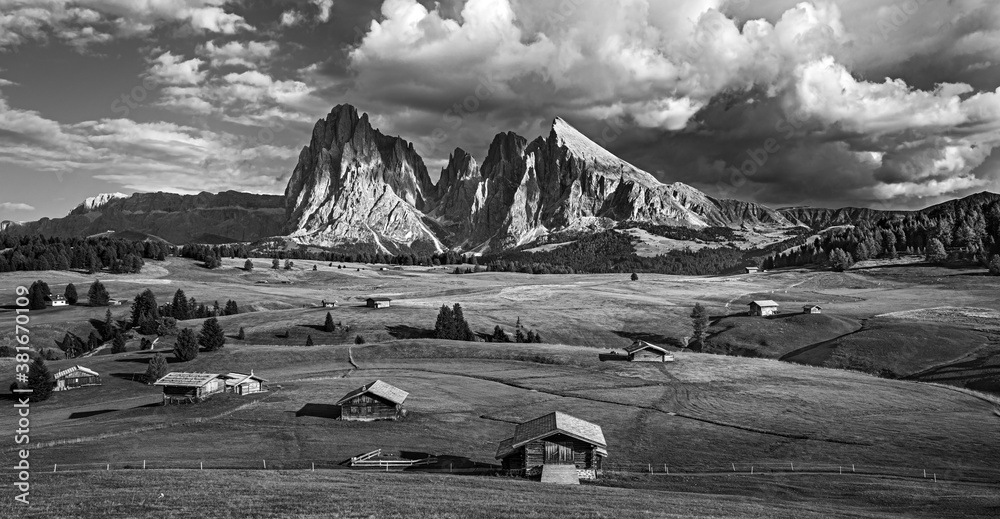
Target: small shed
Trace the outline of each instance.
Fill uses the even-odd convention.
[[[511,473],[532,476],[540,475],[542,467],[546,465],[575,465],[579,477],[586,479],[596,478],[602,469],[603,459],[607,457],[607,444],[600,426],[558,411],[517,425],[513,437],[501,441],[495,458],[501,460],[503,469]]]
[[[774,315],[777,313],[779,305],[775,302],[771,300],[761,300],[749,303],[750,311],[750,316],[769,316]]]
[[[822,308],[818,305],[804,305],[803,308],[803,313],[808,314],[821,314]]]
[[[748,274],[755,274],[759,272],[761,270],[757,267],[745,267],[745,273]]]
[[[212,395],[226,390],[225,378],[220,374],[172,372],[157,380],[154,385],[163,387],[163,404],[182,403],[192,403],[199,402]]]
[[[246,395],[265,391],[264,384],[267,380],[253,374],[252,369],[250,374],[233,373],[229,373],[223,376],[225,383],[225,391],[234,393],[240,395]]]
[[[670,362],[674,361],[673,355],[663,348],[659,347],[647,342],[640,340],[636,340],[633,344],[625,349],[629,361],[636,362]]]
[[[66,298],[62,295],[57,295],[55,296],[49,295],[45,297],[45,302],[47,306],[57,307],[66,306],[69,304]]]
[[[101,377],[97,372],[82,366],[77,365],[57,372],[53,375],[54,383],[53,391],[61,391],[80,388],[80,387],[102,385]]]
[[[123,304],[123,300],[119,299],[117,299],[111,298],[113,299],[109,299],[108,304],[111,306],[120,306]]]
[[[409,393],[380,380],[376,380],[372,383],[352,391],[339,400],[335,405],[340,407],[342,420],[357,421],[396,420],[405,415],[403,404]]]
[[[392,299],[385,297],[371,297],[366,300],[366,306],[370,308],[386,308],[390,306]]]
[[[324,299],[323,301],[322,299],[322,306],[326,308],[335,308],[337,305],[337,301],[328,301]]]

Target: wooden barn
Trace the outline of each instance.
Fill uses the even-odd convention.
[[[224,392],[226,388],[225,378],[220,374],[172,372],[157,380],[154,385],[163,387],[163,404],[184,403],[194,403],[199,402],[214,394]]]
[[[233,373],[229,373],[223,376],[225,384],[225,391],[241,395],[246,395],[265,391],[264,384],[267,380],[253,374],[252,369],[250,374]]]
[[[372,383],[352,391],[339,400],[335,405],[340,407],[342,420],[359,421],[390,420],[396,420],[405,415],[403,404],[409,393],[380,380],[376,380]]]
[[[56,372],[53,377],[54,381],[53,391],[63,391],[88,386],[102,385],[101,376],[96,372],[90,369],[78,365]]]
[[[750,316],[769,316],[776,315],[779,307],[777,303],[771,300],[762,300],[749,303],[750,311]]]
[[[745,267],[745,273],[748,274],[754,274],[759,273],[760,269],[757,267]]]
[[[808,314],[819,314],[822,312],[822,308],[817,305],[807,305],[803,307],[803,313]]]
[[[606,442],[601,427],[597,425],[560,412],[554,412],[517,425],[513,437],[501,441],[495,458],[501,460],[503,469],[512,473],[528,476],[536,476],[541,474],[543,465],[575,465],[579,477],[587,479],[595,479],[602,469],[603,459],[608,456]]]
[[[322,306],[326,308],[335,308],[337,305],[337,301],[328,301],[324,299],[323,301],[322,299]]]
[[[386,308],[390,306],[392,300],[390,298],[382,297],[373,297],[367,299],[366,302],[367,307],[372,308],[378,309],[382,308]]]
[[[662,348],[641,340],[636,340],[633,344],[625,349],[629,361],[636,362],[674,362],[674,357],[668,351]]]

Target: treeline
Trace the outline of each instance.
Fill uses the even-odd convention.
[[[340,262],[401,265],[443,265],[478,264],[478,258],[474,255],[449,251],[441,253],[410,253],[394,255],[381,252],[349,251],[318,251],[299,248],[288,250],[279,250],[268,247],[252,246],[242,244],[208,245],[195,244],[183,246],[178,255],[203,262],[207,265],[217,265],[221,258],[246,259],[253,257],[270,257],[279,261],[292,260],[306,260],[326,262]]]
[[[1000,253],[1000,200],[992,197],[970,197],[938,206],[929,210],[914,213],[889,215],[874,221],[860,221],[852,228],[835,229],[789,253],[779,254],[766,258],[762,265],[765,269],[828,263],[836,258],[838,266],[846,260],[848,264],[875,258],[894,258],[901,254],[914,254],[925,255],[929,261],[969,261],[985,265],[992,263],[992,258]]]
[[[138,273],[144,264],[144,259],[162,260],[172,252],[170,245],[161,242],[129,240],[111,237],[89,238],[46,238],[40,235],[16,236],[6,233],[0,233],[0,272],[51,270],[66,270],[75,269],[93,273],[105,270],[112,273]]]
[[[528,252],[522,250],[506,252],[484,257],[480,262],[487,265],[490,271],[501,272],[517,272],[537,274],[605,273],[636,272],[683,275],[704,275],[721,273],[745,265],[750,259],[756,251],[746,251],[729,247],[711,249],[707,248],[695,251],[688,249],[672,251],[653,257],[637,256],[633,237],[616,231],[607,231],[582,238],[575,242],[548,251]]]

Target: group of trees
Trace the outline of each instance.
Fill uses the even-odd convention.
[[[460,303],[455,303],[453,307],[449,307],[445,304],[440,308],[434,328],[435,337],[440,339],[466,341],[475,341],[476,337],[467,321],[465,319]]]
[[[46,400],[51,396],[54,386],[53,376],[41,355],[37,355],[29,366],[26,380],[21,383],[15,382],[11,384],[10,388],[12,392],[17,389],[29,389],[33,392],[25,395],[31,402],[40,402]]]
[[[413,251],[390,254],[375,250],[373,246],[368,250],[337,250],[321,251],[309,250],[305,247],[290,250],[286,249],[283,242],[263,242],[252,245],[242,244],[228,244],[216,245],[196,244],[184,246],[179,252],[180,256],[204,262],[207,266],[220,258],[247,259],[253,256],[262,257],[271,257],[281,264],[293,260],[306,260],[328,262],[340,262],[407,265],[443,265],[476,264],[477,256],[470,254],[462,254],[451,251],[439,253],[430,251],[424,252]],[[249,271],[253,266],[251,262],[244,267]]]
[[[46,282],[42,280],[37,280],[30,285],[27,297],[29,302],[28,306],[30,310],[43,310],[47,305],[47,300],[55,296]],[[75,285],[71,283],[64,288],[63,294],[69,305],[77,305],[79,297]]]
[[[518,316],[515,327],[515,331],[513,339],[505,332],[501,326],[496,325],[490,338],[490,342],[519,343],[543,343],[541,336],[533,330],[528,330],[526,334]]]
[[[202,319],[213,317],[235,315],[239,314],[240,310],[237,303],[232,300],[228,300],[224,306],[220,306],[217,300],[210,306],[203,303],[199,303],[194,297],[188,298],[182,289],[178,289],[175,293],[171,301],[160,306],[158,310],[161,315],[171,317],[178,321],[182,321],[192,319]]]
[[[144,263],[143,259],[152,259],[161,260],[173,251],[170,246],[162,242],[129,240],[111,237],[91,238],[48,238],[38,235],[15,236],[8,233],[0,233],[0,272],[43,270],[80,270],[93,273],[105,270],[112,273],[134,273],[140,271]]]
[[[828,264],[835,270],[847,269],[855,262],[878,258],[894,258],[901,254],[922,255],[930,262],[960,261],[977,263],[989,267],[995,256],[1000,256],[1000,198],[986,194],[953,201],[922,211],[907,213],[884,213],[855,222],[854,226],[838,228],[790,252],[774,255],[765,259],[762,265],[765,269],[816,264]]]
[[[184,328],[178,333],[174,348],[174,355],[180,362],[187,362],[195,359],[198,355],[201,348],[208,352],[216,351],[223,348],[226,342],[224,331],[215,317],[205,320],[197,336],[191,328]]]

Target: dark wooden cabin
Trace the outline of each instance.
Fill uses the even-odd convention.
[[[625,349],[629,361],[636,362],[671,362],[675,359],[667,350],[644,341],[638,340]]]
[[[53,391],[61,391],[75,389],[87,386],[102,385],[101,376],[97,372],[81,366],[77,365],[57,372],[53,376],[54,384]]]
[[[380,309],[381,308],[386,308],[390,306],[392,301],[390,298],[382,297],[374,297],[366,299],[366,306],[370,308]]]
[[[197,403],[212,395],[225,391],[225,378],[220,374],[174,372],[168,374],[156,381],[154,385],[163,387],[163,404],[182,403]]]
[[[547,464],[564,465],[575,465],[580,478],[593,479],[602,471],[603,459],[607,457],[607,446],[601,427],[597,425],[560,412],[554,412],[516,426],[514,436],[504,440],[499,445],[496,459],[501,460],[503,469],[515,474],[529,476],[540,475],[542,467]]]
[[[225,391],[234,393],[240,395],[246,395],[265,391],[264,384],[267,380],[253,374],[252,370],[250,374],[233,373],[229,373],[223,376],[225,383]]]
[[[342,420],[361,421],[388,420],[396,420],[405,415],[403,404],[409,393],[380,380],[379,380],[352,391],[339,400],[335,405],[340,407]]]

